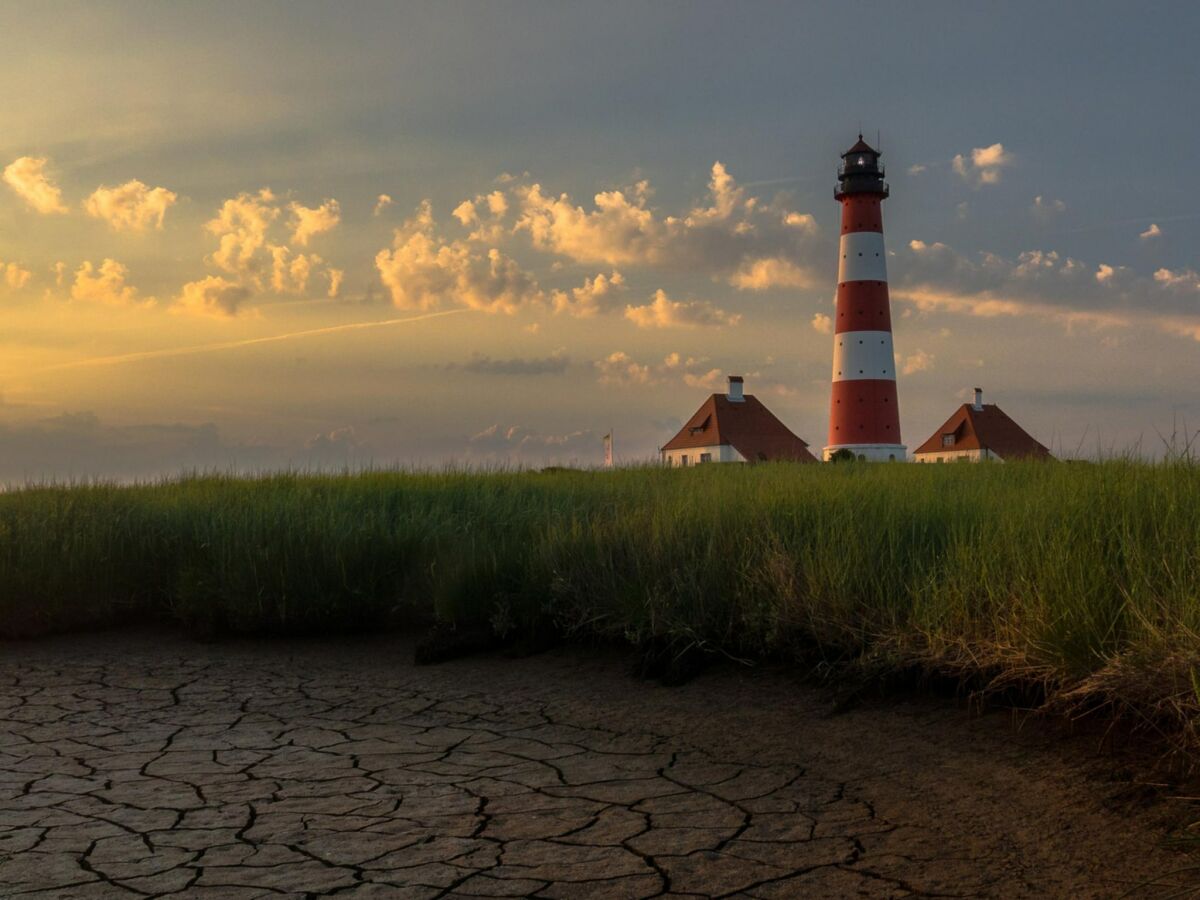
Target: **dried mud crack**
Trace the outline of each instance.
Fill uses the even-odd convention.
[[[779,676],[717,671],[675,690],[631,680],[620,662],[605,654],[564,649],[528,660],[470,659],[430,668],[413,668],[411,646],[400,640],[199,644],[162,636],[108,635],[5,645],[0,663],[0,895],[7,897],[545,897],[729,897],[1158,896],[1165,889],[1149,885],[1182,862],[1161,846],[1161,832],[1146,815],[1114,812],[1085,773],[1088,763],[1016,732],[1000,717],[973,719],[943,704],[896,703],[828,717],[828,700]]]

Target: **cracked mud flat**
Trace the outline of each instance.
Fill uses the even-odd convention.
[[[1114,897],[1182,863],[1158,845],[1163,835],[1145,815],[1108,811],[1095,760],[1083,749],[1016,732],[1005,715],[972,717],[946,703],[892,702],[829,717],[829,698],[781,673],[718,671],[675,689],[634,681],[622,655],[571,649],[522,660],[479,658],[415,669],[410,642],[399,639],[245,642],[205,645],[163,635],[97,635],[0,646],[0,896],[75,898],[166,896],[213,898],[316,896],[400,898],[531,896],[551,898],[685,896],[797,897],[1021,896]]]

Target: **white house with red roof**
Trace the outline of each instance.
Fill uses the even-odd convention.
[[[1054,459],[1048,449],[1030,435],[996,405],[982,403],[982,390],[976,387],[974,403],[965,403],[927,440],[914,451],[913,458],[915,462],[939,463],[949,461],[1000,461],[1018,459]]]
[[[706,463],[787,461],[816,462],[806,443],[792,432],[754,396],[743,394],[743,377],[730,375],[728,394],[712,394],[674,437],[661,448],[661,459],[667,466],[684,467]]]

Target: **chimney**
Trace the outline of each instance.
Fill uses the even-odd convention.
[[[730,402],[743,402],[743,376],[732,375],[728,377],[728,398]]]
[[[974,400],[973,409],[976,411],[983,411],[982,393],[982,389],[978,387],[974,387]]]

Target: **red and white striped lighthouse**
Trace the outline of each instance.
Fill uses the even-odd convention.
[[[826,461],[840,450],[848,450],[858,458],[874,461],[905,460],[906,448],[901,442],[881,204],[889,194],[878,152],[866,143],[860,133],[857,143],[843,154],[834,197],[843,205],[835,323],[832,395],[828,443],[822,455]]]

